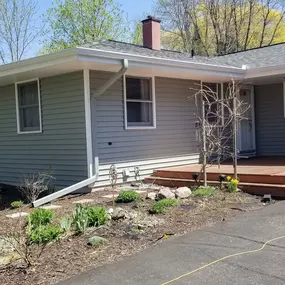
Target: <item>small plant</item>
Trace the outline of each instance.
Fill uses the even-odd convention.
[[[58,226],[50,225],[42,225],[38,227],[33,229],[33,227],[29,232],[29,240],[32,245],[32,243],[39,244],[46,244],[50,242],[59,240],[60,236],[61,230]]]
[[[177,200],[171,199],[162,199],[162,200],[155,202],[152,206],[152,207],[149,212],[152,214],[159,214],[164,213],[171,207],[175,207],[179,205],[179,202]]]
[[[34,202],[39,196],[42,192],[49,191],[50,187],[52,188],[52,184],[51,182],[54,178],[51,171],[50,170],[45,172],[39,173],[24,177],[22,184],[19,189],[21,192],[30,203]]]
[[[60,227],[62,232],[66,233],[70,232],[73,221],[71,217],[63,217],[60,222]]]
[[[13,227],[7,227],[8,232],[5,232],[5,234],[4,238],[8,244],[10,244],[22,259],[25,263],[27,267],[29,267],[35,264],[42,254],[45,248],[44,245],[40,244],[36,247],[31,247],[30,244],[30,237],[31,229],[30,224],[26,225],[24,220],[19,220],[18,224],[13,224]]]
[[[14,201],[11,203],[11,207],[15,209],[18,208],[22,207],[23,206],[23,202],[20,200],[18,201]]]
[[[104,207],[87,207],[88,222],[88,226],[90,227],[94,226],[97,227],[103,225],[107,222],[108,218],[108,213]]]
[[[211,187],[206,187],[204,188],[199,188],[195,190],[192,194],[194,195],[192,196],[202,197],[209,196],[213,196],[215,193],[216,192],[215,188]]]
[[[141,198],[140,194],[133,190],[124,190],[120,191],[119,195],[116,199],[116,202],[119,203],[129,203],[131,202],[140,200]]]
[[[239,182],[237,179],[234,179],[229,176],[227,176],[227,180],[228,182],[227,187],[229,192],[231,193],[236,192],[237,188],[237,186]]]
[[[36,209],[31,212],[28,217],[28,221],[30,225],[33,229],[37,228],[41,226],[44,226],[50,223],[52,220],[54,216],[54,212],[51,210],[47,209],[43,209],[39,208],[40,209]]]
[[[93,226],[97,227],[106,223],[108,219],[108,213],[104,207],[98,207],[86,206],[81,204],[77,204],[75,210],[73,214],[73,223],[75,226],[75,230],[78,234],[83,233],[88,229],[86,228],[91,227]]]
[[[85,232],[88,226],[88,215],[86,210],[86,206],[85,206],[81,204],[77,204],[76,207],[76,208],[73,214],[73,221],[75,228],[76,233],[80,234]]]

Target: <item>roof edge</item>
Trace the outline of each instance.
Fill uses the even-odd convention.
[[[173,59],[157,57],[147,56],[128,53],[109,51],[99,49],[82,47],[78,47],[77,49],[81,55],[97,56],[104,58],[123,59],[125,58],[131,61],[148,63],[150,64],[159,63],[164,65],[177,66],[182,67],[199,69],[203,70],[208,69],[212,71],[216,70],[217,71],[225,71],[243,74],[245,73],[245,68],[243,68],[232,66],[221,65],[205,63],[193,62]],[[96,52],[96,54],[93,53]]]

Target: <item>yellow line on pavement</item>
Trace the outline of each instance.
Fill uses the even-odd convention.
[[[270,243],[277,240],[285,238],[285,236],[281,236],[281,237],[274,238],[265,242],[261,248],[254,250],[246,251],[229,255],[222,258],[216,260],[198,268],[187,273],[181,275],[173,279],[161,284],[162,285],[166,285],[177,281],[185,277],[204,269],[212,265],[222,261],[230,258],[233,257],[242,255],[255,253],[261,251]]]

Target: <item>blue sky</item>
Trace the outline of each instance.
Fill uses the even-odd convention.
[[[129,20],[137,20],[141,18],[145,13],[147,14],[151,14],[153,4],[153,0],[117,0],[122,6],[122,8],[128,15]],[[39,3],[40,8],[39,15],[43,14],[46,10],[52,6],[52,0],[40,0]]]

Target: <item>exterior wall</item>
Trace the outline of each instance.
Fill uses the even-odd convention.
[[[255,87],[255,98],[256,130],[256,137],[257,155],[285,155],[285,121],[284,114],[283,91],[283,86],[282,82],[277,84],[265,85]]]
[[[114,163],[117,167],[120,176],[118,182],[122,182],[122,169],[129,169],[131,176],[129,180],[133,180],[135,165],[140,168],[142,177],[152,174],[153,169],[174,166],[183,165],[191,163],[197,163],[199,159],[196,137],[195,126],[195,106],[194,102],[189,100],[189,96],[195,92],[190,90],[194,83],[193,81],[164,78],[155,78],[156,98],[156,115],[157,125],[156,129],[146,130],[124,130],[123,90],[122,79],[113,84],[103,95],[95,100],[93,99],[91,104],[92,116],[93,149],[94,155],[97,154],[99,158],[99,181],[95,183],[95,186],[101,186],[109,183],[109,166]],[[113,74],[93,71],[90,73],[91,93],[95,94],[96,90]]]
[[[68,186],[87,178],[86,140],[85,123],[83,72],[77,72],[54,77],[40,79],[43,133],[34,134],[17,134],[15,91],[14,84],[0,88],[0,182],[18,185],[25,176],[30,174],[51,169],[56,179],[53,183],[59,187]]]

